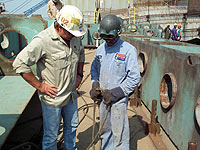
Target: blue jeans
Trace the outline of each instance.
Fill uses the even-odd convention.
[[[129,124],[127,110],[128,98],[126,97],[114,103],[111,103],[111,109],[106,120],[104,125],[102,129],[101,136],[101,142],[102,140],[101,146],[101,150],[129,150],[129,139],[130,141]],[[107,106],[102,102],[101,101],[100,108],[100,123],[101,125],[103,121],[107,112]]]
[[[71,98],[69,102],[66,106],[60,107],[54,107],[48,106],[41,102],[42,106],[43,120],[43,128],[44,134],[43,132],[42,149],[45,150],[57,150],[57,144],[58,130],[59,130],[61,115],[63,119],[63,128],[64,146],[64,150],[77,150],[75,142],[76,136],[76,132],[78,124],[78,118],[77,99],[74,104]]]

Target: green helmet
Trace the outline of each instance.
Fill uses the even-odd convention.
[[[105,40],[114,40],[121,32],[122,22],[123,22],[121,18],[116,16],[117,15],[113,15],[109,14],[111,15],[106,15],[102,20],[100,23],[100,37],[104,39]]]

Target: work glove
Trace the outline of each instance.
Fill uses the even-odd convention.
[[[99,82],[95,81],[94,83],[93,81],[92,88],[89,93],[90,93],[91,100],[92,99],[95,101],[101,101],[101,93],[100,86]]]
[[[104,104],[108,105],[112,102],[115,102],[119,100],[125,96],[124,92],[123,91],[120,87],[116,87],[116,88],[109,90],[107,89],[102,92],[102,94],[104,101],[103,100]]]

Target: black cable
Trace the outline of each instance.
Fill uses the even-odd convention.
[[[19,150],[19,147],[21,149],[25,147],[26,146],[31,146],[32,147],[33,146],[36,150],[40,150],[40,148],[38,146],[31,142],[25,142],[27,143],[23,143],[10,149],[11,150]]]
[[[107,112],[102,122],[102,123],[99,128],[98,132],[97,132],[95,137],[90,144],[87,149],[88,150],[89,150],[90,147],[94,145],[96,140],[99,140],[101,133],[103,127],[109,113],[111,109],[111,105],[108,105],[107,110]]]

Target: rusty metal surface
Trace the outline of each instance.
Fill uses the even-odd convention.
[[[170,41],[157,38],[151,38],[143,36],[137,37],[132,36],[134,35],[122,35],[121,38],[129,42],[137,48],[138,52],[138,56],[141,52],[145,52],[148,60],[144,75],[143,76],[141,81],[142,87],[142,91],[140,96],[146,106],[150,109],[152,105],[151,102],[154,98],[158,100],[157,110],[158,120],[161,125],[169,136],[179,149],[183,150],[187,150],[188,145],[188,141],[193,140],[200,144],[200,129],[197,123],[194,115],[194,111],[196,106],[196,102],[199,96],[200,78],[199,74],[200,72],[200,58],[199,60],[200,52],[200,46],[179,42]],[[165,89],[165,93],[168,97],[170,104],[173,99],[172,95],[174,88],[173,83],[177,88],[177,92],[172,107],[167,111],[162,107],[161,102],[160,92],[161,92],[160,86],[163,78],[166,74],[172,74],[177,82],[173,82],[171,76],[169,82],[166,82],[168,88]]]

